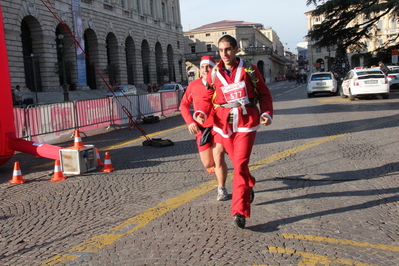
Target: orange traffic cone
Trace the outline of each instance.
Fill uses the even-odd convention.
[[[104,168],[99,171],[104,172],[111,172],[116,170],[118,170],[112,167],[112,166],[110,157],[109,152],[105,152]]]
[[[66,179],[67,177],[63,175],[63,174],[61,170],[60,162],[61,161],[57,160],[55,162],[54,172],[54,176],[49,180],[52,181],[61,181]]]
[[[75,130],[74,142],[74,146],[70,149],[81,149],[87,147],[83,145],[79,130]]]
[[[96,153],[97,165],[100,166],[104,166],[104,163],[102,163],[99,153],[98,149],[96,147]]]
[[[10,183],[7,184],[20,184],[24,183],[29,180],[23,179],[20,168],[19,162],[15,162],[14,165],[12,180],[8,182]]]

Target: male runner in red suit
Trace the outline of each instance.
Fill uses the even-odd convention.
[[[183,95],[180,106],[181,113],[188,127],[189,132],[196,135],[198,149],[202,163],[207,168],[207,172],[215,172],[218,183],[218,189],[217,201],[224,201],[228,199],[228,194],[225,185],[227,173],[227,166],[224,159],[224,148],[220,142],[213,138],[211,128],[205,128],[200,126],[193,118],[190,109],[192,103],[195,111],[202,101],[204,96],[207,92],[206,82],[208,74],[215,65],[215,58],[211,56],[204,56],[201,58],[200,67],[201,77],[198,79],[191,82]],[[209,139],[203,143],[200,142],[206,137],[206,134],[208,134]]]
[[[207,78],[208,84],[212,87],[204,97],[204,101],[194,115],[198,122],[205,126],[212,125],[216,136],[222,137],[222,143],[233,164],[234,170],[232,206],[233,225],[240,228],[245,228],[246,217],[250,217],[250,208],[252,187],[255,185],[255,180],[249,172],[249,162],[257,131],[262,123],[266,126],[271,124],[273,115],[273,106],[271,93],[258,69],[253,65],[246,66],[247,64],[240,58],[236,56],[238,48],[236,39],[229,35],[226,35],[219,39],[218,46],[219,53],[222,60],[217,64]],[[259,101],[260,110],[256,107]]]

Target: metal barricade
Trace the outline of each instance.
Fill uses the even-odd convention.
[[[26,136],[28,140],[42,142],[50,142],[58,138],[62,135],[67,133],[67,131],[74,130],[76,127],[76,121],[73,102],[61,102],[63,103],[58,103],[42,105],[29,105],[26,109],[25,115],[26,123]],[[50,133],[57,133],[53,136],[41,137],[40,136],[46,135]]]
[[[161,99],[161,94],[159,93],[151,93],[149,94],[143,94],[138,96],[139,98],[139,105],[138,109],[140,110],[142,116],[143,115],[158,115],[158,116],[162,114]]]
[[[50,142],[58,140],[62,136],[73,133],[73,130],[88,131],[94,129],[115,125],[126,124],[129,122],[129,117],[124,110],[128,110],[134,118],[141,118],[148,115],[164,115],[173,113],[179,109],[180,100],[183,92],[174,92],[153,93],[138,95],[134,95],[115,97],[111,97],[71,102],[66,102],[47,104],[41,104],[29,105],[25,108],[18,107],[14,107],[14,113],[16,137],[39,142]]]
[[[179,97],[178,91],[171,91],[169,92],[161,92],[161,103],[162,115],[164,116],[168,114],[171,114],[178,110],[179,110],[179,102],[178,95]]]
[[[108,98],[99,98],[101,99],[96,99],[77,101],[75,103],[75,115],[77,119],[76,129],[78,129],[83,132],[84,131],[88,131],[90,130],[108,126],[112,124],[113,119],[112,110],[112,99]]]
[[[135,107],[138,105],[138,101],[139,99],[137,95],[128,95],[130,96],[126,96],[110,97],[112,98],[111,109],[113,121],[112,119],[112,125],[115,125],[126,124],[129,122],[129,118],[128,114],[126,114],[122,107],[125,106],[127,111],[134,117],[140,117],[139,110]]]

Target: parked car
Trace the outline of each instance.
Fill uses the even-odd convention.
[[[391,89],[399,88],[399,66],[388,66],[389,70],[388,74],[387,76],[390,88]]]
[[[349,97],[352,102],[355,98],[359,96],[376,95],[381,95],[385,99],[389,99],[389,84],[387,78],[383,72],[378,68],[372,68],[368,69],[356,69],[350,70],[344,78],[340,92],[341,97],[345,98]]]
[[[337,95],[339,90],[338,89],[338,84],[337,80],[332,72],[316,72],[311,74],[308,78],[307,85],[307,94],[309,98],[313,96],[314,94],[319,93],[331,93],[335,95]]]
[[[112,88],[114,93],[113,93],[110,91],[106,93],[106,97],[114,97],[114,95],[117,96],[129,95],[133,95],[137,94],[137,88],[133,85],[119,85],[117,86]]]
[[[177,84],[172,83],[170,84],[164,84],[158,91],[158,92],[175,91],[184,91],[183,87],[181,86],[183,85]]]

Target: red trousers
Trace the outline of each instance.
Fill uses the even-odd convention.
[[[239,213],[246,217],[250,217],[250,187],[255,186],[255,181],[249,171],[249,162],[256,135],[256,130],[251,132],[238,132],[234,133],[228,138],[223,138],[223,145],[233,164],[234,170],[232,200],[232,216]]]

